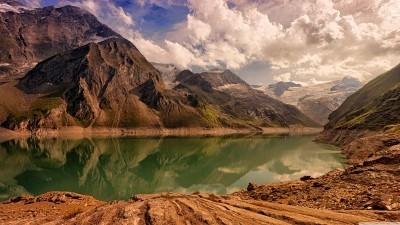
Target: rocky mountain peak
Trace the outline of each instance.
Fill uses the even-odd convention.
[[[229,70],[224,70],[226,71],[212,71],[200,73],[200,76],[205,80],[214,88],[226,85],[235,84],[240,84],[245,86],[249,86],[248,84],[235,74]]]
[[[272,90],[276,96],[280,96],[286,91],[290,89],[288,88],[295,87],[301,87],[301,85],[293,82],[277,82],[279,83],[272,84],[267,87]]]
[[[340,83],[336,85],[331,88],[331,91],[355,91],[362,87],[363,85],[363,83],[356,79],[351,77],[344,77],[340,82]]]
[[[87,11],[75,6],[65,6],[58,8],[49,5],[49,7],[20,11],[17,13],[0,11],[0,40],[2,40],[2,45],[0,45],[0,79],[7,80],[14,79],[24,75],[28,71],[33,68],[35,64],[56,54],[82,46],[90,42],[98,42],[111,37],[122,37],[105,25],[98,21],[96,17]],[[0,4],[4,5],[10,5],[9,1]]]
[[[46,95],[50,94],[58,96],[65,100],[67,106],[66,111],[75,118],[79,120],[84,126],[89,126],[94,124],[112,120],[105,112],[119,112],[123,109],[122,117],[130,117],[123,120],[115,121],[115,125],[129,125],[129,118],[136,116],[132,111],[134,109],[133,105],[139,104],[139,99],[144,99],[143,93],[146,93],[146,97],[142,104],[146,104],[151,107],[156,106],[159,99],[155,99],[164,86],[162,79],[159,73],[143,56],[133,44],[126,40],[121,38],[113,38],[97,43],[90,43],[81,47],[62,53],[56,55],[40,63],[23,78],[19,83],[19,87],[27,93],[37,93]],[[149,95],[154,97],[148,99]]]

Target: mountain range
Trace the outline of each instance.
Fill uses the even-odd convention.
[[[245,82],[229,70],[194,73],[186,70],[177,74],[178,69],[172,66],[164,67],[164,71],[170,71],[171,77],[165,77],[150,63],[145,58],[133,44],[100,22],[90,13],[77,7],[65,6],[60,8],[48,7],[39,9],[15,8],[12,0],[0,4],[16,9],[0,11],[1,30],[0,35],[4,43],[0,55],[3,82],[0,86],[0,93],[7,97],[0,99],[0,123],[8,129],[34,131],[40,129],[56,129],[67,126],[94,127],[123,127],[127,128],[138,127],[164,128],[193,127],[226,127],[260,129],[258,127],[318,126],[318,124],[294,107],[283,103],[253,89]],[[157,66],[162,70],[162,64]]]
[[[345,100],[348,97],[364,85],[363,83],[353,78],[345,77],[341,80],[333,81],[315,85],[305,86],[291,82],[279,82],[268,86],[252,86],[257,90],[259,90],[270,96],[275,98],[285,103],[296,106],[299,109],[305,114],[320,124],[323,125],[328,122],[328,116],[342,104]]]

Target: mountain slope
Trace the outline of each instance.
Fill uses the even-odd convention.
[[[28,70],[32,68],[37,63],[56,54],[84,45],[92,41],[96,41],[111,37],[119,37],[121,36],[105,25],[99,22],[96,17],[84,10],[73,6],[66,6],[59,8],[51,6],[43,8],[30,9],[15,1],[3,1],[1,5],[9,7],[9,10],[0,10],[0,40],[2,40],[0,47],[0,79],[7,80],[23,75]]]
[[[249,123],[255,126],[282,126],[284,127],[296,125],[305,126],[318,126],[318,124],[295,108],[296,107],[285,104],[251,88],[251,86],[245,82],[236,75],[228,70],[225,71],[214,71],[195,74],[188,71],[184,71],[177,76],[177,81],[181,82],[174,89],[190,93],[192,104],[198,107],[214,106],[208,109],[211,113],[216,111],[221,113],[215,115],[228,115],[235,119],[230,119],[215,117],[216,122],[223,124],[229,124],[233,121],[239,123]]]
[[[368,83],[362,88],[349,97],[342,105],[329,116],[329,123],[324,127],[327,129],[358,129],[381,130],[386,127],[400,124],[400,64],[389,71],[379,76]]]
[[[21,126],[21,121],[27,120],[28,126],[35,127],[52,127],[51,124],[56,127],[72,125],[91,126],[159,126],[158,118],[147,105],[156,105],[157,98],[151,98],[141,101],[143,91],[156,93],[164,88],[158,72],[140,53],[133,44],[124,39],[114,38],[96,44],[92,43],[70,51],[56,55],[40,63],[19,82],[18,87],[26,93],[39,95],[44,103],[32,107],[21,118],[17,115],[11,115],[6,122],[6,126],[14,129]],[[45,121],[48,117],[53,117],[48,125]],[[144,90],[145,84],[149,90]]]

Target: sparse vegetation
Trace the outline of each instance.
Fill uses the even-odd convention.
[[[330,121],[326,127],[336,129],[359,129],[382,130],[391,125],[400,123],[400,63],[398,66],[374,79],[346,100],[335,112],[330,115]]]

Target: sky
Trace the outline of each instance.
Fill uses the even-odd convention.
[[[33,7],[41,7],[51,5],[61,6],[68,4],[84,8],[94,14],[101,21],[134,43],[141,52],[150,62],[170,63],[197,71],[217,69],[230,69],[251,84],[267,84],[279,81],[292,81],[306,85],[310,85],[339,79],[349,76],[365,82],[390,69],[400,62],[400,0],[23,0],[24,3]]]

